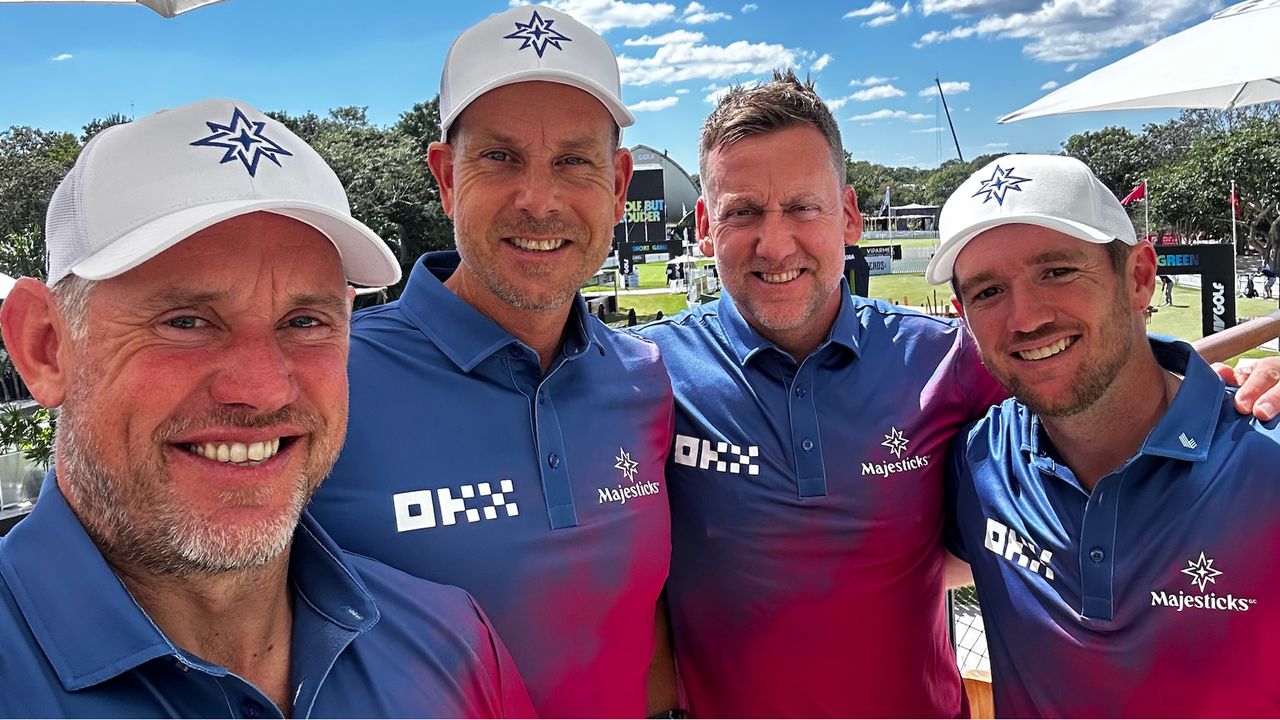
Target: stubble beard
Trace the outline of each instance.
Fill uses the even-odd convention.
[[[80,409],[92,407],[84,377],[77,378],[60,414],[57,450],[69,503],[87,531],[109,561],[160,576],[186,577],[244,571],[263,567],[289,548],[303,508],[336,460],[341,442],[319,437],[318,420],[289,407],[263,416],[224,409],[161,427],[146,447],[125,447],[125,468],[110,468],[100,459],[112,457]],[[213,519],[199,516],[174,493],[171,474],[163,461],[163,452],[177,452],[165,441],[198,425],[259,427],[286,422],[308,429],[311,455],[295,479],[286,508],[251,525],[219,526]],[[225,507],[252,506],[266,499],[272,487],[224,493],[220,498]]]
[[[545,312],[560,309],[572,301],[583,284],[595,273],[607,255],[609,246],[602,243],[602,252],[593,265],[589,257],[561,286],[549,288],[540,292],[532,291],[510,277],[492,263],[475,262],[468,251],[469,243],[455,241],[461,260],[489,291],[507,305],[524,311]],[[496,237],[552,236],[568,238],[570,244],[589,242],[589,229],[573,226],[556,218],[541,220],[529,217],[522,218],[505,222],[491,234]],[[526,277],[553,277],[560,269],[560,265],[542,265],[526,269]],[[574,261],[572,256],[564,259],[565,263]]]

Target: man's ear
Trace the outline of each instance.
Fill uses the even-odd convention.
[[[1132,302],[1135,309],[1144,309],[1150,305],[1158,282],[1157,276],[1158,272],[1157,258],[1152,244],[1148,240],[1143,240],[1130,250],[1127,266],[1129,277],[1134,282],[1134,294],[1132,298]]]
[[[703,196],[698,196],[695,207],[696,232],[699,243],[699,248],[705,257],[714,257],[715,250],[709,229],[709,210]]]
[[[35,399],[44,407],[57,407],[64,402],[69,375],[69,332],[49,288],[34,278],[20,278],[0,305],[0,329],[12,362]]]
[[[615,152],[614,163],[615,224],[622,221],[626,207],[627,191],[634,172],[634,160],[629,150],[625,148],[620,148]]]
[[[431,173],[435,178],[440,189],[441,202],[445,214],[452,219],[455,196],[455,187],[453,173],[454,147],[447,143],[436,141],[430,144],[428,148],[427,160]]]
[[[842,209],[844,217],[844,245],[849,246],[855,245],[860,241],[864,226],[864,221],[859,209],[856,192],[852,186],[846,185],[842,191]]]

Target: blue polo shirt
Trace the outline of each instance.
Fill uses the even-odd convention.
[[[670,523],[663,469],[671,441],[672,395],[666,371],[654,344],[608,329],[588,313],[581,297],[574,300],[561,353],[544,377],[535,352],[441,285],[428,261],[446,278],[457,255],[428,254],[415,265],[401,299],[357,314],[352,325],[350,422],[346,444],[336,467],[313,501],[313,511],[341,545],[422,577],[462,587],[475,596],[511,650],[539,713],[548,716],[643,716],[646,708],[646,674],[654,649],[654,610],[670,564]]]
[[[678,664],[693,714],[713,717],[956,716],[964,711],[960,678],[946,631],[942,531],[943,466],[952,435],[1004,395],[979,362],[969,339],[957,324],[850,295],[846,284],[836,320],[826,341],[800,364],[765,340],[744,320],[729,296],[640,330],[659,345],[670,371],[677,404],[676,439],[667,472],[671,493],[673,555],[668,594]]]
[[[1280,716],[1280,511],[1280,433],[1274,420],[1267,424],[1239,414],[1221,380],[1185,343],[1150,340],[1160,365],[1186,377],[1167,411],[1135,455],[1087,491],[1060,460],[1035,415],[1013,399],[990,411],[956,446],[953,459],[955,514],[948,526],[948,543],[973,569],[990,649],[995,707],[997,715],[1067,717]]]
[[[50,473],[32,512],[0,541],[0,717],[219,717],[242,718],[283,717],[274,703],[254,686],[227,670],[175,646],[133,599],[80,524]],[[294,536],[290,559],[293,611],[290,682],[295,698],[292,717],[525,717],[533,710],[511,658],[478,608],[463,591],[416,579],[386,566],[340,550],[305,512]]]

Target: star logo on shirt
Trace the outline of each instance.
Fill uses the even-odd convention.
[[[902,432],[897,430],[896,427],[891,427],[891,432],[884,436],[886,440],[880,444],[890,450],[896,457],[901,458],[902,453],[906,451],[909,440],[905,438]]]
[[[615,468],[621,471],[625,479],[629,482],[634,481],[638,468],[638,463],[632,459],[627,451],[620,447],[620,452],[616,459]]]
[[[1013,175],[1014,167],[1006,170],[997,165],[990,179],[981,181],[981,188],[970,197],[977,197],[984,194],[983,204],[994,198],[998,205],[1002,205],[1007,192],[1012,191],[1022,192],[1021,183],[1032,181],[1031,179]]]
[[[1197,586],[1201,592],[1204,592],[1208,583],[1216,583],[1216,577],[1224,574],[1219,570],[1213,568],[1214,559],[1206,557],[1206,554],[1202,551],[1197,560],[1188,561],[1188,567],[1179,572],[1190,576],[1192,584]]]
[[[293,155],[274,141],[264,135],[265,121],[251,122],[240,108],[234,108],[230,122],[225,125],[209,121],[205,123],[211,134],[193,142],[189,145],[218,148],[225,151],[220,162],[222,164],[239,160],[243,165],[251,177],[255,177],[260,159],[265,158],[280,167],[279,156]]]
[[[572,42],[570,38],[553,29],[554,19],[543,20],[535,9],[528,23],[515,23],[517,30],[503,37],[509,39],[522,41],[519,51],[532,46],[539,58],[543,57],[545,51],[548,46],[553,46],[558,50],[563,50],[562,42]]]

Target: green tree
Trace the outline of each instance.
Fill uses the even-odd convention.
[[[128,123],[131,119],[119,113],[114,113],[104,118],[96,118],[92,120],[84,125],[79,139],[81,143],[87,144],[95,135],[108,128],[113,126]]]
[[[1119,197],[1123,197],[1138,184],[1153,165],[1147,139],[1123,127],[1111,126],[1098,131],[1089,131],[1071,136],[1063,145],[1064,153],[1085,163],[1108,188]]]
[[[72,166],[80,150],[80,144],[73,134],[62,132],[51,132],[24,126],[14,126],[0,134],[0,199],[0,237],[23,234],[33,230],[42,233],[49,201],[56,187]],[[39,235],[41,252],[43,252],[43,236]]]

